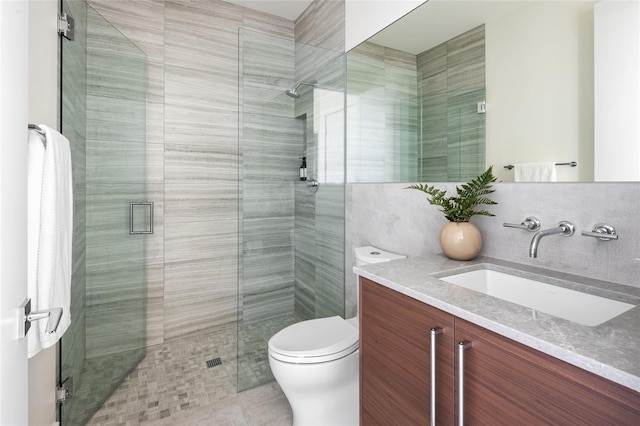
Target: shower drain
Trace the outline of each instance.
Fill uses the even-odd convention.
[[[220,357],[216,358],[206,361],[206,364],[207,368],[211,368],[222,364],[222,362],[220,358],[218,358]]]

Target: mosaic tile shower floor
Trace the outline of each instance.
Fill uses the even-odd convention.
[[[217,329],[207,333],[176,339],[147,348],[147,355],[86,424],[93,426],[132,425],[291,425],[292,419],[290,407],[280,388],[272,379],[266,354],[266,342],[272,334],[296,319],[292,317],[263,322],[258,326],[245,328],[238,343],[241,348],[254,342],[264,349],[254,351],[240,359],[240,365],[246,364],[239,382],[260,386],[240,393],[236,392],[237,365],[236,346],[237,333],[235,325]],[[207,361],[220,358],[222,364],[207,368]]]

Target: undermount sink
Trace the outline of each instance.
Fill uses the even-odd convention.
[[[597,326],[635,307],[635,305],[549,284],[539,281],[489,269],[474,270],[438,278],[441,280],[520,305],[534,310],[565,319],[587,326]]]

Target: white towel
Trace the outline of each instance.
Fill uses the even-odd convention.
[[[41,124],[40,126],[46,133],[46,146],[42,137],[36,131],[30,131],[29,138],[28,171],[28,295],[31,299],[31,310],[35,311],[61,307],[63,312],[57,331],[50,334],[45,333],[47,319],[32,322],[32,329],[28,332],[28,357],[32,357],[42,349],[54,345],[69,327],[71,319],[70,310],[70,294],[71,288],[73,212],[71,158],[69,141],[57,131]]]
[[[515,164],[515,182],[553,182],[557,181],[556,174],[556,167],[554,162],[542,162],[540,163],[525,163]]]

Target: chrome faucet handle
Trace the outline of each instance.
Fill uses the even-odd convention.
[[[562,236],[571,236],[574,234],[575,230],[575,226],[572,222],[566,221],[562,221],[558,223],[558,227],[560,228],[564,228],[564,229],[561,233]]]
[[[514,228],[525,229],[529,231],[534,232],[539,230],[541,226],[540,221],[536,216],[530,216],[525,219],[521,224],[503,223],[503,227],[509,227]]]
[[[603,241],[617,240],[618,236],[616,232],[614,227],[608,224],[602,223],[597,223],[594,227],[591,232],[586,231],[582,231],[581,235],[584,236],[593,237]]]

